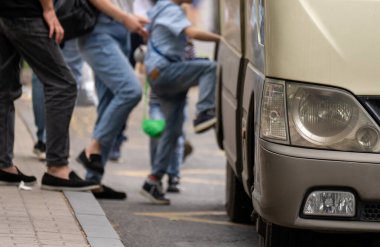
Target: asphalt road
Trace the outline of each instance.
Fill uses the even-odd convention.
[[[127,191],[128,199],[124,201],[100,200],[100,203],[117,232],[126,246],[137,247],[152,246],[176,246],[180,247],[193,246],[201,247],[212,246],[226,247],[231,246],[257,246],[257,236],[253,225],[240,225],[229,222],[224,209],[225,201],[225,160],[223,152],[218,149],[213,131],[200,135],[194,135],[189,119],[187,129],[187,137],[194,146],[194,152],[186,161],[182,168],[182,193],[168,195],[172,202],[171,206],[162,206],[152,205],[138,193],[143,182],[150,169],[148,147],[148,138],[142,131],[140,127],[142,116],[142,102],[131,115],[127,130],[128,140],[123,146],[122,159],[118,162],[108,162],[103,183],[119,190]],[[84,175],[84,170],[74,159],[90,140],[91,134],[96,116],[95,107],[76,107],[71,126],[71,165],[79,174]],[[29,88],[25,87],[24,97],[16,103],[18,111],[34,133],[34,127]],[[197,91],[193,90],[190,94],[189,114],[192,120]]]
[[[123,146],[122,157],[119,162],[108,162],[103,182],[110,187],[128,192],[128,199],[123,201],[103,200],[99,201],[109,219],[120,236],[126,247],[143,247],[147,246],[156,247],[185,247],[189,246],[200,247],[218,246],[223,247],[231,246],[250,247],[258,246],[258,240],[254,225],[240,225],[229,222],[224,209],[225,201],[225,160],[223,152],[219,150],[216,144],[213,130],[201,135],[194,135],[191,126],[191,120],[187,124],[187,137],[195,147],[194,152],[186,161],[182,168],[182,193],[168,195],[172,202],[171,206],[162,206],[152,205],[138,193],[146,176],[150,169],[148,153],[148,139],[140,128],[142,116],[142,103],[132,113],[128,126],[127,134],[129,139]],[[83,176],[84,170],[81,165],[75,162],[75,158],[90,140],[91,134],[96,116],[95,107],[76,107],[71,124],[71,167]],[[378,234],[346,234],[334,235],[319,233],[313,233],[309,235],[307,243],[300,244],[301,247],[330,247],[335,246],[358,247],[369,247],[380,246],[380,239]],[[16,104],[17,112],[29,127],[31,134],[35,134],[34,120],[31,107],[30,88],[25,86],[23,96]],[[190,117],[192,115],[197,94],[197,90],[191,90],[189,100]],[[32,147],[31,148],[31,158],[33,158]]]

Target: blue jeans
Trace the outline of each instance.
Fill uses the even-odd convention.
[[[35,124],[37,130],[36,134],[38,141],[43,141],[41,142],[46,143],[45,119],[45,105],[44,88],[42,83],[33,72],[32,79],[32,101],[33,109]]]
[[[35,124],[37,128],[37,132],[36,134],[38,141],[46,142],[45,119],[45,105],[44,88],[42,83],[33,72],[32,79],[32,99],[34,116],[35,120]],[[65,62],[67,63],[77,82],[78,86],[82,79],[82,74],[83,60],[80,54],[79,49],[77,44],[77,40],[71,40],[65,42],[62,52]]]
[[[182,134],[182,128],[184,120],[184,110],[186,103],[186,96],[189,89],[193,86],[199,85],[199,98],[197,104],[197,114],[206,110],[215,108],[216,63],[208,60],[189,60],[170,64],[159,72],[161,73],[156,80],[150,81],[153,90],[159,98],[162,111],[165,117],[167,126],[164,132],[158,142],[156,154],[152,163],[152,175],[156,176],[160,178],[165,174],[170,163],[171,155],[175,150],[178,139]]]
[[[184,135],[181,135],[178,139],[175,149],[175,152],[172,153],[166,174],[167,174],[171,177],[180,177],[180,168],[183,161],[184,146],[185,140]],[[159,103],[150,103],[149,106],[149,114],[151,119],[164,119],[163,113],[161,112],[160,105]],[[153,164],[154,158],[157,153],[157,147],[159,139],[155,138],[150,138],[150,152],[151,164]]]
[[[101,15],[93,32],[80,38],[79,43],[80,49],[84,58],[94,71],[95,75],[95,82],[96,90],[99,101],[97,111],[98,115],[93,134],[93,138],[101,144],[102,150],[102,163],[104,167],[107,161],[111,146],[116,137],[121,131],[123,126],[126,122],[132,109],[137,105],[141,98],[142,92],[139,81],[135,73],[128,60],[128,31],[119,23]],[[100,182],[102,176],[91,172],[87,172],[86,179]]]

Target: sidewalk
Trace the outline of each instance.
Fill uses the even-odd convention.
[[[34,186],[32,190],[24,190],[9,186],[0,186],[0,247],[20,246],[27,247],[48,246],[55,247],[62,246],[79,247],[124,246],[109,222],[100,206],[91,193],[69,192],[64,193],[60,192],[45,191],[40,189],[40,179],[46,169],[45,165],[33,157],[32,151],[33,143],[32,138],[24,123],[16,113],[16,125],[15,156],[14,163],[25,173],[29,175],[34,174],[37,178],[39,183]]]

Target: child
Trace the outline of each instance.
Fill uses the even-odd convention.
[[[216,72],[216,63],[208,60],[185,60],[185,48],[189,39],[193,39],[205,41],[212,41],[216,42],[220,40],[219,35],[197,29],[191,23],[187,18],[180,6],[183,3],[191,3],[191,0],[158,0],[155,6],[149,11],[148,15],[151,21],[148,27],[148,31],[150,31],[150,37],[148,43],[148,50],[145,60],[149,81],[153,91],[159,98],[161,109],[164,114],[166,121],[166,129],[159,140],[156,153],[152,160],[152,171],[146,180],[141,190],[141,194],[147,197],[152,202],[158,204],[170,204],[170,200],[166,198],[162,189],[161,180],[166,171],[172,155],[175,150],[178,138],[182,135],[182,127],[184,119],[184,108],[186,104],[186,96],[190,87],[198,85],[200,94],[197,106],[197,115],[194,121],[194,128],[196,133],[201,133],[213,127],[216,121],[215,114],[215,94]]]

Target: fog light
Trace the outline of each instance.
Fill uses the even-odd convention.
[[[314,191],[309,194],[304,207],[303,212],[305,215],[324,216],[331,216],[354,217],[356,209],[355,201],[355,197],[352,193],[348,192],[338,191]]]

